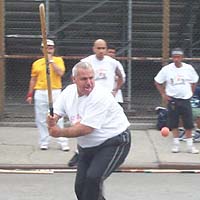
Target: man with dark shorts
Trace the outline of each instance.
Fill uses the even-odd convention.
[[[178,133],[179,119],[182,118],[183,126],[185,130],[187,149],[188,153],[196,154],[200,151],[193,146],[192,130],[194,127],[193,121],[192,110],[190,100],[193,95],[196,85],[198,81],[199,77],[197,73],[191,65],[186,63],[182,62],[184,54],[183,50],[179,48],[172,49],[172,58],[173,62],[163,67],[158,73],[154,79],[156,87],[160,93],[164,101],[166,102],[168,110],[168,123],[169,127],[172,131],[173,135],[173,145],[171,149],[172,153],[177,153],[180,151],[179,142],[179,131]]]

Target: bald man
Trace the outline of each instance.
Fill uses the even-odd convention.
[[[93,46],[93,50],[94,54],[87,57],[81,60],[81,61],[90,63],[92,66],[95,72],[95,81],[97,81],[106,89],[107,89],[115,96],[119,89],[122,87],[123,83],[123,78],[121,73],[118,67],[118,62],[116,59],[112,58],[109,56],[107,56],[107,44],[105,40],[101,39],[97,39],[94,43]],[[116,84],[115,79],[116,76],[119,77]]]
[[[121,73],[119,69],[118,68],[118,62],[116,59],[112,58],[109,56],[107,56],[107,42],[102,39],[98,39],[94,41],[93,46],[93,50],[94,54],[82,59],[81,62],[85,62],[89,63],[93,67],[95,75],[95,82],[98,82],[104,89],[109,91],[115,97],[117,93],[123,85],[123,78]],[[76,150],[76,152],[73,157],[72,157],[68,163],[68,167],[72,167],[76,166],[79,158],[78,154],[78,150]],[[117,76],[118,77],[117,82],[115,78],[115,77]]]

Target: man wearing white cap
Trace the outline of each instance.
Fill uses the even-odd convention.
[[[50,138],[46,122],[46,117],[48,113],[48,96],[46,76],[46,66],[45,57],[37,60],[32,64],[31,77],[29,85],[29,89],[26,97],[26,101],[30,104],[32,103],[32,99],[34,95],[35,117],[37,127],[39,131],[40,136],[39,141],[41,151],[42,150],[47,150],[48,148]],[[55,49],[55,45],[53,40],[47,39],[47,46],[48,60],[50,72],[50,77],[52,89],[52,97],[54,102],[60,93],[61,92],[62,84],[61,78],[65,72],[65,67],[63,59],[59,57],[54,56]],[[69,139],[61,137],[57,140],[61,148],[61,150],[65,151],[69,151],[68,140]],[[65,125],[62,117],[58,123],[61,128]],[[43,42],[41,46],[43,49]]]
[[[164,66],[158,73],[154,79],[156,87],[167,104],[168,111],[169,127],[172,131],[173,135],[173,145],[171,149],[172,153],[177,153],[180,151],[179,142],[179,131],[178,133],[179,118],[181,118],[183,123],[183,127],[185,128],[186,141],[187,147],[187,152],[189,153],[196,154],[200,151],[194,147],[193,143],[192,134],[192,130],[194,127],[193,123],[192,110],[190,100],[193,95],[196,85],[198,81],[199,77],[197,73],[192,66],[192,65],[182,62],[184,55],[183,49],[178,48],[172,49],[172,58],[173,62],[168,65]]]

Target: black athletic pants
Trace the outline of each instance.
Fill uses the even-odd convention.
[[[83,148],[79,147],[79,159],[76,178],[75,185],[75,190],[78,200],[103,200],[104,198],[102,192],[103,181],[116,169],[122,164],[127,156],[130,149],[131,141],[130,131],[127,130],[115,137],[109,139],[102,144],[96,147],[88,148]]]

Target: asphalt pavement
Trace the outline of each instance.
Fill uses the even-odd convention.
[[[40,150],[38,144],[38,132],[36,127],[32,126],[7,126],[0,124],[0,169],[69,169],[67,165],[68,162],[74,154],[74,150],[76,149],[76,139],[69,139],[70,152],[65,152],[61,151],[60,147],[57,143],[56,139],[52,137],[48,150]],[[168,137],[162,137],[159,131],[151,127],[142,126],[140,130],[138,125],[132,125],[131,128],[132,140],[132,144],[130,152],[124,164],[119,169],[123,171],[134,169],[140,170],[151,169],[166,169],[189,170],[200,170],[200,154],[191,154],[186,152],[186,146],[185,142],[181,142],[181,153],[171,153],[171,149],[172,137],[171,132]],[[200,150],[200,143],[195,143],[195,146]]]

